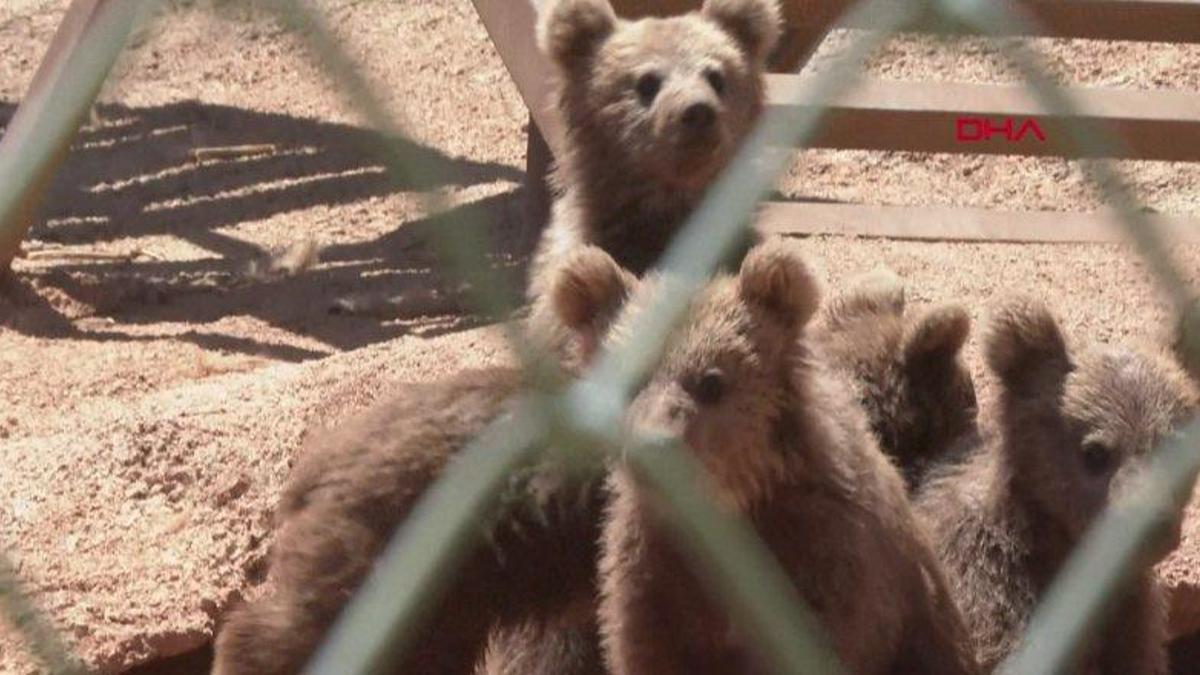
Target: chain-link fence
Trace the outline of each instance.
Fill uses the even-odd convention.
[[[617,430],[636,383],[649,368],[692,295],[739,241],[754,209],[782,173],[793,150],[812,137],[827,106],[853,87],[863,59],[897,31],[953,28],[985,35],[1031,34],[1025,18],[1006,4],[984,0],[864,0],[851,10],[847,25],[873,24],[876,30],[858,33],[848,49],[790,106],[773,107],[761,120],[660,261],[664,282],[629,332],[633,338],[616,353],[607,353],[580,380],[551,394],[533,386],[512,415],[494,424],[476,439],[425,496],[414,517],[404,523],[308,668],[309,673],[370,673],[404,649],[427,608],[463,557],[475,523],[512,470],[542,446],[560,453],[614,453],[626,443]],[[669,526],[678,529],[698,572],[779,673],[827,673],[840,671],[816,624],[763,543],[744,521],[714,506],[699,487],[703,473],[696,460],[678,448],[646,445],[621,451],[664,502]],[[1053,673],[1063,671],[1157,528],[1186,502],[1200,466],[1200,425],[1192,423],[1180,437],[1155,453],[1135,508],[1109,512],[1096,523],[1045,594],[1022,643],[1003,668],[1013,673]],[[23,210],[55,154],[65,148],[137,18],[154,0],[127,0],[86,43],[87,56],[42,94],[53,101],[45,117],[10,133],[21,151],[8,153],[0,170],[0,242],[20,242]],[[303,37],[313,60],[373,127],[397,141],[405,137],[404,123],[390,115],[313,6],[286,0],[264,0],[260,3]],[[477,309],[491,317],[508,317],[522,295],[495,277],[485,261],[483,243],[463,234],[486,232],[473,210],[448,211],[435,191],[427,195],[426,210],[445,213],[450,222],[436,231],[445,266],[469,285]],[[1085,160],[1087,171],[1119,212],[1126,231],[1182,319],[1190,323],[1190,293],[1166,253],[1165,242],[1107,160]],[[0,606],[49,673],[73,672],[79,667],[21,592],[9,564],[0,566]],[[1046,110],[1082,121],[1072,101],[1047,79],[1035,56],[1011,40],[999,42]],[[1065,130],[1081,155],[1105,157],[1121,141],[1081,123]],[[407,177],[432,172],[398,142],[381,149],[389,171]],[[524,366],[544,368],[514,330],[511,336]],[[1196,344],[1186,344],[1190,361],[1200,356]],[[551,382],[548,372],[533,380]]]

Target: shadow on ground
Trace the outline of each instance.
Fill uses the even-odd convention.
[[[63,257],[48,265],[24,266],[18,278],[7,280],[0,302],[0,323],[26,334],[100,340],[160,339],[116,331],[78,330],[59,304],[45,300],[54,295],[126,324],[180,321],[199,325],[245,313],[343,351],[412,330],[412,323],[382,321],[380,316],[327,316],[345,297],[413,293],[452,285],[438,275],[433,236],[464,215],[485,226],[486,263],[518,281],[528,240],[523,189],[516,187],[438,216],[399,226],[374,239],[322,249],[320,267],[289,275],[246,273],[266,259],[263,249],[222,231],[237,224],[321,205],[333,206],[365,201],[399,192],[462,187],[504,181],[519,185],[525,174],[512,166],[451,158],[434,149],[353,126],[194,102],[154,107],[99,106],[95,119],[82,130],[29,236],[48,255],[93,244],[151,236],[172,236],[213,253],[215,257],[173,262],[139,255],[111,260]],[[321,353],[193,331],[176,337],[223,349],[298,361]],[[418,175],[397,176],[385,169],[385,150],[389,145],[416,158],[427,170]],[[0,102],[0,125],[10,119],[14,105]],[[292,240],[299,242],[315,234],[297,230]]]
[[[180,655],[158,660],[126,671],[126,675],[207,675],[211,672],[213,663],[213,647],[211,643],[199,648]]]

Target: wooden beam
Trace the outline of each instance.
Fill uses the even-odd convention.
[[[1200,161],[1200,92],[1085,88],[1067,88],[1066,93],[1076,102],[1083,114],[1077,118],[1046,114],[1025,86],[866,80],[832,107],[811,147],[849,149],[1043,156],[1081,156],[1069,141],[1068,126],[1088,122],[1117,135],[1122,143],[1114,157],[1174,161]],[[809,100],[815,76],[772,75],[768,78],[770,106],[792,105],[793,100]],[[969,140],[984,135],[983,120],[995,130],[984,140]],[[1030,119],[1046,139],[1042,141],[1032,127],[1020,130]],[[1000,130],[1009,120],[1013,126],[1010,135]],[[960,130],[958,120],[968,120]]]
[[[759,215],[757,226],[761,232],[772,234],[805,235],[826,234],[918,240],[1041,243],[1118,242],[1126,240],[1119,219],[1111,212],[1084,213],[1049,211],[1018,212],[966,207],[865,205],[859,204],[788,202],[767,202]],[[1200,217],[1170,216],[1152,214],[1147,217],[1173,241],[1181,243],[1200,243]]]
[[[536,26],[537,8],[542,0],[472,0],[476,10],[533,119],[552,149],[556,147],[561,136],[561,124],[556,113],[551,109],[554,68],[536,46]]]
[[[1016,9],[1023,10],[1032,21],[1036,30],[1025,34],[1029,36],[1151,42],[1200,43],[1200,0],[1017,0],[1014,4]],[[839,21],[840,27],[873,28],[869,23],[854,25]]]
[[[1088,39],[1183,43],[1200,43],[1200,0],[1025,0],[1022,4],[1029,10],[1033,18],[1044,29],[1036,34],[1043,36],[1084,38]]]

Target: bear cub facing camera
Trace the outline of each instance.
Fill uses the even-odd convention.
[[[565,247],[591,242],[608,252],[620,265],[640,275],[654,262],[761,114],[764,104],[764,64],[780,33],[780,11],[775,0],[707,0],[699,11],[673,17],[626,21],[617,18],[607,0],[555,0],[542,10],[538,33],[540,45],[559,70],[558,107],[567,133],[554,177],[561,192],[534,264],[540,269]]]
[[[720,275],[693,301],[688,317],[673,333],[660,362],[629,408],[629,424],[635,432],[680,440],[699,459],[713,479],[716,501],[748,518],[822,624],[850,673],[975,673],[964,621],[950,599],[947,584],[908,500],[902,478],[872,437],[863,412],[841,380],[810,354],[802,331],[819,304],[816,283],[793,246],[783,240],[771,240],[749,251],[737,276]],[[750,639],[709,596],[658,517],[658,506],[630,467],[621,465],[610,475],[611,497],[602,544],[600,621],[606,656],[612,675],[724,675],[769,672]],[[647,280],[629,300],[626,311],[636,311],[656,283]],[[618,319],[611,336],[624,336],[627,317]]]
[[[564,328],[556,322],[545,295],[554,270],[571,250],[582,244],[594,244],[609,253],[621,266],[640,276],[656,262],[760,116],[764,107],[765,63],[780,34],[781,13],[775,0],[706,0],[700,10],[669,18],[618,19],[607,0],[551,0],[540,10],[538,42],[557,70],[556,99],[565,132],[552,178],[558,196],[531,263],[528,297],[533,303],[530,325],[533,334],[557,346],[563,341]]]
[[[986,670],[992,670],[1017,647],[1038,600],[1090,525],[1106,507],[1121,508],[1147,462],[1150,451],[1197,413],[1197,394],[1175,362],[1117,347],[1070,348],[1053,315],[1040,302],[1018,297],[999,307],[985,342],[986,360],[1000,382],[995,423],[984,429],[983,441],[959,464],[945,466],[933,473],[918,495],[917,507],[932,528],[936,545],[971,631],[978,659]],[[1136,569],[1097,634],[1072,672],[1166,674],[1166,610],[1151,566],[1178,544],[1180,520],[1164,523],[1156,549]]]

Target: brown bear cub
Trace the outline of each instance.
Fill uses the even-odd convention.
[[[558,197],[531,264],[528,296],[533,302],[530,324],[534,335],[558,346],[563,340],[563,327],[555,319],[545,294],[554,269],[573,248],[589,242],[605,250],[623,267],[639,275],[654,264],[760,116],[764,106],[764,64],[780,33],[780,12],[775,0],[707,0],[699,11],[668,18],[619,20],[606,0],[552,0],[540,11],[538,42],[558,70],[557,107],[566,129],[553,178]]]
[[[972,443],[975,437],[977,409],[974,381],[959,355],[970,331],[970,317],[958,304],[943,305],[915,315],[906,311],[905,287],[893,273],[879,270],[852,282],[850,290],[828,301],[814,322],[812,338],[814,348],[833,369],[844,374],[853,387],[883,451],[895,460],[912,490],[930,468],[950,459],[959,449]]]
[[[216,645],[216,674],[270,675],[299,672],[400,523],[461,450],[491,422],[511,412],[517,395],[525,388],[516,369],[471,370],[434,383],[408,385],[340,427],[314,436],[305,444],[279,505],[269,573],[275,593],[235,611],[227,620]],[[604,502],[602,472],[577,472],[543,457],[515,473],[479,531],[468,559],[402,662],[389,672],[419,675],[470,674],[481,657],[493,626],[522,627],[569,612],[584,588],[585,605],[594,586],[599,528]],[[591,345],[600,341],[591,331],[602,331],[636,281],[600,250],[585,246],[574,252],[560,269],[553,294],[561,298],[562,320]]]
[[[658,366],[630,407],[629,418],[633,431],[682,440],[707,468],[717,487],[717,502],[747,517],[824,625],[837,653],[852,673],[975,673],[967,633],[925,535],[911,507],[901,477],[870,434],[863,411],[842,382],[810,353],[802,331],[818,305],[818,287],[792,244],[776,238],[749,251],[737,276],[720,275],[694,301],[687,319],[675,331]],[[769,672],[749,639],[709,598],[656,516],[656,505],[628,466],[614,470],[601,559],[601,630],[612,675],[695,675]],[[651,281],[630,299],[628,308],[638,308]],[[611,335],[623,336],[627,319],[619,319]]]
[[[995,429],[985,429],[984,442],[965,462],[944,468],[931,477],[918,496],[918,507],[933,529],[935,542],[971,631],[979,661],[991,671],[1017,646],[1037,601],[1089,525],[1108,504],[1118,509],[1153,448],[1197,412],[1197,396],[1175,363],[1117,348],[1070,349],[1051,312],[1034,300],[1016,299],[999,308],[986,341],[986,359],[999,381]],[[1134,674],[1167,673],[1165,611],[1151,566],[1178,543],[1178,522],[1163,535],[1162,545],[1145,561],[1110,614],[1110,620],[1085,653],[1077,672]]]

